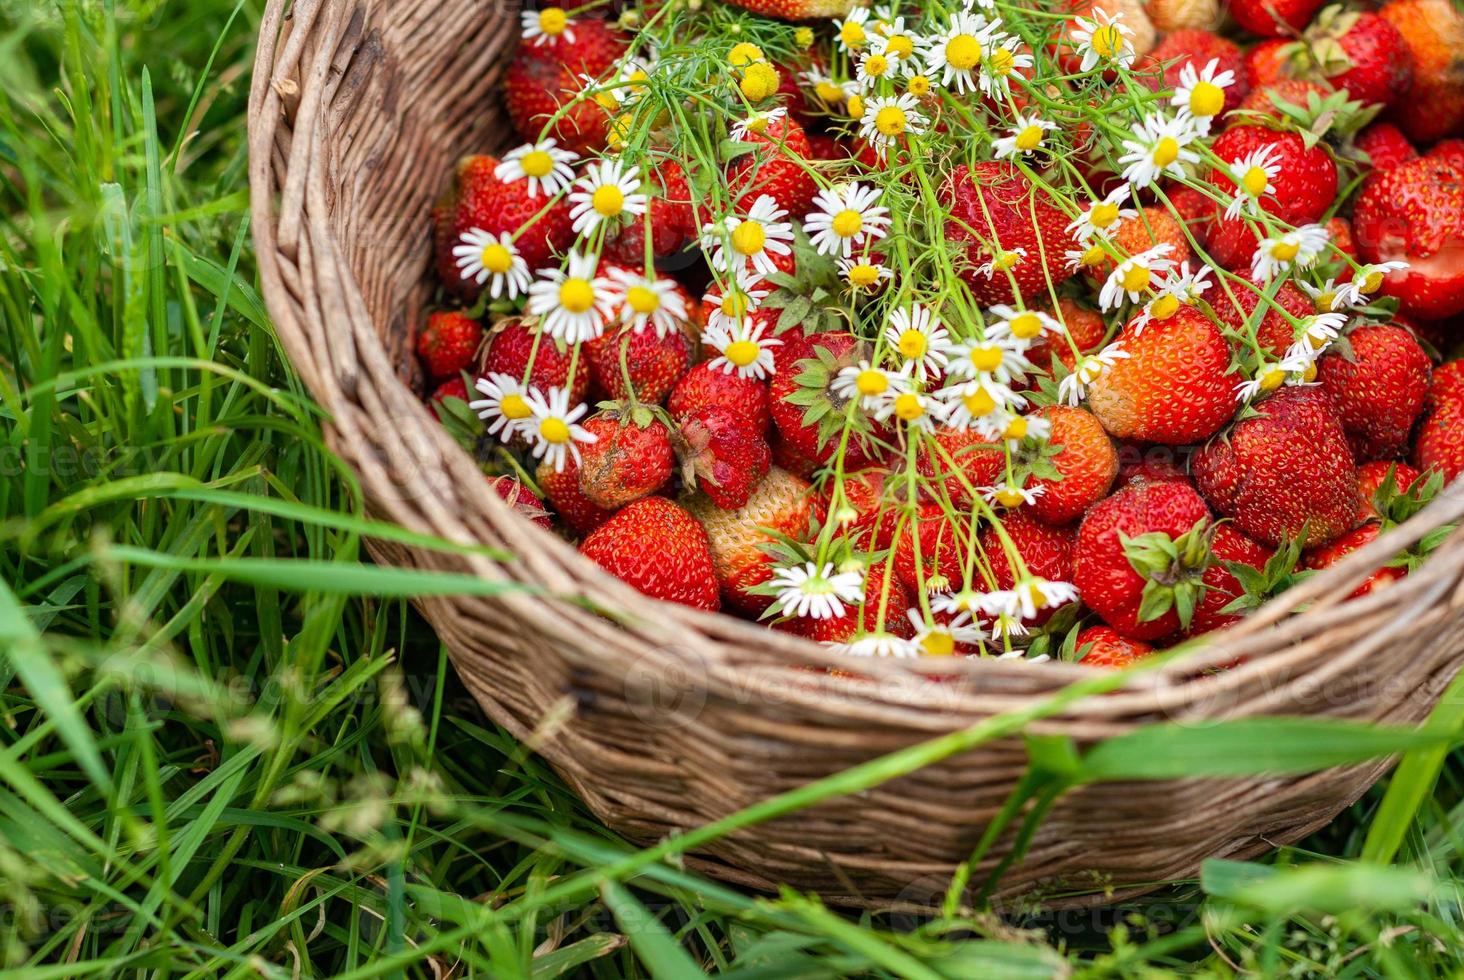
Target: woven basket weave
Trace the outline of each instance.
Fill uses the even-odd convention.
[[[289,358],[329,416],[331,445],[359,476],[372,514],[453,541],[502,547],[519,556],[507,564],[372,541],[376,560],[398,566],[461,571],[535,587],[492,598],[432,598],[417,604],[450,648],[454,665],[489,715],[546,757],[609,826],[635,840],[651,841],[908,745],[1038,702],[1092,671],[1077,665],[971,660],[861,662],[861,680],[807,671],[841,662],[803,639],[644,598],[505,506],[420,402],[410,343],[431,294],[429,211],[458,157],[515,142],[497,103],[498,78],[516,39],[516,10],[495,0],[270,1],[263,21],[250,107],[252,217],[265,298]],[[1401,724],[1421,721],[1464,660],[1464,545],[1452,539],[1424,568],[1365,600],[1342,602],[1371,567],[1427,532],[1464,515],[1464,495],[1450,493],[1410,522],[1265,609],[1187,660],[1132,679],[1124,690],[1079,701],[1030,727],[1087,743],[1160,720],[1194,721],[1253,714],[1319,714]],[[1004,876],[999,895],[1086,891],[1109,898],[1192,873],[1207,856],[1248,856],[1318,829],[1359,796],[1387,767],[1379,763],[1307,776],[1101,785],[1070,792],[1041,825],[1026,857]],[[1023,743],[1008,737],[848,798],[843,797],[720,840],[693,860],[702,870],[755,887],[786,882],[843,903],[924,902],[941,892],[1025,767]],[[1211,676],[1197,669],[1239,659],[1241,666]],[[589,608],[618,610],[614,624]]]

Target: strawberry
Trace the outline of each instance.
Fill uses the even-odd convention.
[[[1197,73],[1212,60],[1219,62],[1215,71],[1234,71],[1235,82],[1224,89],[1224,113],[1237,108],[1248,91],[1240,47],[1205,28],[1181,28],[1168,33],[1140,64],[1140,70],[1154,70],[1162,68],[1162,74],[1156,73],[1150,83],[1157,89],[1175,89],[1181,85],[1180,76],[1185,66],[1190,65]]]
[[[843,526],[843,533],[856,550],[876,551],[889,548],[901,521],[902,486],[888,483],[889,471],[878,467],[869,467],[844,476],[843,483],[843,506],[850,510],[843,516],[837,512],[834,499],[834,480],[828,480],[818,495],[819,507],[830,514],[831,518]],[[887,491],[893,500],[886,500]]]
[[[1190,229],[1197,238],[1203,239],[1204,230],[1214,209],[1214,202],[1202,192],[1195,188],[1180,185],[1166,191],[1174,217],[1182,224]]]
[[[1157,483],[1179,482],[1189,484],[1190,479],[1173,452],[1166,447],[1160,446],[1142,447],[1127,443],[1122,445],[1119,452],[1120,466],[1117,484],[1120,488],[1131,486],[1145,486]]]
[[[1339,251],[1355,261],[1359,261],[1359,255],[1354,239],[1351,224],[1347,219],[1340,216],[1334,216],[1328,220],[1324,226],[1332,245]]]
[[[458,312],[443,311],[430,314],[427,323],[418,336],[417,351],[430,377],[435,380],[453,377],[469,369],[475,359],[483,337],[482,327],[477,321]]]
[[[1440,141],[1429,150],[1427,155],[1432,158],[1443,160],[1452,164],[1464,173],[1464,139],[1453,138]]]
[[[1361,504],[1358,518],[1360,522],[1379,518],[1375,496],[1391,475],[1395,489],[1402,494],[1408,492],[1421,477],[1418,470],[1406,463],[1389,460],[1371,460],[1360,465],[1358,471]]]
[[[580,552],[613,575],[650,597],[711,611],[720,608],[718,589],[707,533],[685,509],[663,497],[645,497],[626,506],[588,536],[580,546]]]
[[[588,534],[604,524],[614,514],[613,510],[601,507],[588,499],[580,489],[579,464],[572,455],[567,457],[562,471],[556,472],[552,466],[541,464],[534,476],[538,486],[563,521],[579,535]]]
[[[1059,449],[1050,461],[1060,474],[1060,479],[1033,477],[1027,489],[1042,491],[1030,506],[1030,511],[1037,519],[1050,524],[1063,524],[1076,519],[1108,492],[1118,472],[1119,460],[1109,435],[1096,417],[1086,409],[1058,405],[1042,408],[1039,413],[1051,422],[1049,445]]]
[[[753,13],[782,20],[797,21],[828,18],[840,18],[846,16],[854,5],[854,0],[731,0],[736,4]]]
[[[1269,290],[1268,285],[1247,274],[1241,276],[1242,282],[1228,282],[1208,292],[1208,298],[1217,317],[1223,326],[1241,336],[1250,336],[1250,323],[1258,305],[1263,309],[1259,324],[1255,325],[1255,336],[1260,346],[1280,358],[1296,339],[1296,329],[1282,312],[1298,319],[1309,316],[1318,311],[1312,301],[1289,281],[1283,282],[1273,297],[1274,305],[1263,301],[1262,296]]]
[[[678,419],[678,449],[681,456],[683,477],[688,486],[698,486],[716,505],[733,511],[746,504],[756,486],[769,471],[771,460],[770,449],[762,434],[741,413],[719,406],[705,406]]]
[[[1067,217],[1050,202],[1013,163],[1002,161],[957,166],[940,186],[939,201],[950,209],[951,217],[945,224],[945,238],[959,253],[964,252],[964,262],[957,260],[959,274],[967,281],[976,302],[985,305],[1014,302],[1013,282],[1023,299],[1033,297],[1066,278],[1064,252],[1072,246]],[[988,277],[979,267],[993,263],[1014,262],[1007,271],[993,270]]]
[[[1388,273],[1380,289],[1384,294],[1397,297],[1403,314],[1425,320],[1444,319],[1464,312],[1464,171],[1442,159],[1423,157],[1374,175],[1365,185],[1354,206],[1353,225],[1362,257],[1369,263],[1397,260],[1408,261],[1409,268]]]
[[[747,211],[760,195],[770,195],[796,222],[809,212],[818,186],[811,171],[812,149],[803,127],[789,115],[768,123],[763,132],[748,132],[744,140],[753,150],[735,158],[727,167],[727,185],[738,211]]]
[[[534,319],[513,317],[502,320],[489,335],[488,345],[481,358],[476,373],[481,376],[499,372],[521,382],[527,376],[526,385],[542,389],[568,386],[572,405],[584,401],[589,387],[590,369],[582,350],[576,358],[574,351],[561,348],[557,342],[546,335],[540,335]],[[575,368],[572,383],[570,373],[572,362]]]
[[[1440,365],[1432,371],[1430,385],[1425,404],[1428,408],[1433,409],[1451,403],[1464,404],[1464,360],[1454,360]]]
[[[831,332],[804,338],[784,334],[784,345],[776,350],[774,375],[770,383],[771,416],[781,436],[797,455],[822,463],[830,463],[840,446],[840,436],[848,408],[848,400],[832,391],[832,384],[840,369],[870,357],[869,346],[848,333]],[[887,427],[869,422],[866,432],[851,432],[844,458],[845,470],[861,469],[873,462],[881,452],[873,440],[888,437]]]
[[[1359,132],[1352,142],[1355,148],[1367,154],[1368,159],[1375,171],[1386,170],[1418,157],[1417,150],[1397,126],[1387,122],[1375,122]]]
[[[913,638],[914,630],[907,612],[913,604],[908,591],[886,562],[870,567],[865,574],[863,601],[857,606],[846,605],[844,616],[828,619],[798,618],[783,624],[789,631],[821,643],[848,643],[867,633],[881,632],[905,639]]]
[[[531,42],[521,43],[504,76],[505,107],[516,130],[525,141],[542,139],[546,125],[555,120],[548,132],[565,148],[584,154],[594,152],[605,146],[609,129],[608,111],[593,98],[579,96],[587,84],[583,76],[597,78],[607,72],[626,50],[626,40],[603,19],[590,17],[573,19],[574,40],[539,47]]]
[[[967,507],[972,501],[972,493],[997,482],[1005,466],[1006,456],[1001,442],[990,442],[973,430],[938,427],[927,440],[921,440],[916,452],[916,471],[931,482],[929,493],[948,500],[957,507]]]
[[[478,155],[464,158],[458,166],[454,185],[438,202],[434,210],[434,248],[438,276],[450,292],[466,299],[476,299],[483,287],[463,277],[452,250],[460,244],[462,235],[476,229],[496,235],[515,234],[514,244],[531,272],[557,263],[553,257],[569,248],[575,240],[568,201],[562,198],[551,204],[545,196],[529,196],[527,181],[504,182],[493,173],[499,162],[495,157]]]
[[[1342,424],[1327,394],[1314,387],[1284,387],[1257,405],[1260,414],[1237,422],[1228,433],[1209,442],[1192,456],[1191,464],[1198,489],[1219,512],[1233,519],[1237,528],[1257,540],[1273,546],[1305,534],[1306,544],[1329,542],[1353,526],[1359,503],[1357,471]]]
[[[1076,646],[1079,656],[1078,661],[1086,666],[1119,669],[1127,667],[1154,652],[1155,648],[1149,643],[1139,640],[1128,639],[1109,626],[1097,625],[1085,628],[1076,637]]]
[[[1381,532],[1382,525],[1374,519],[1345,533],[1330,543],[1308,550],[1303,557],[1304,567],[1317,570],[1324,569],[1336,564],[1354,552],[1375,540]],[[1360,598],[1405,576],[1407,572],[1406,568],[1385,566],[1377,569],[1350,594],[1348,598]]]
[[[606,242],[602,255],[608,261],[622,264],[634,269],[643,269],[645,262],[645,229],[650,226],[653,258],[659,260],[671,258],[697,239],[700,230],[687,177],[679,164],[670,160],[661,160],[650,166],[645,175],[646,191],[650,199],[647,218],[633,220],[623,225],[611,240]],[[686,305],[689,312],[697,306],[688,298]]]
[[[1451,482],[1464,472],[1464,403],[1450,402],[1436,408],[1426,417],[1417,434],[1413,455],[1413,463],[1422,471],[1436,470],[1442,474],[1446,483]]]
[[[1171,250],[1165,256],[1177,264],[1194,259],[1181,222],[1164,207],[1148,206],[1142,208],[1137,216],[1122,220],[1114,229],[1112,240],[1122,254],[1130,255],[1137,254],[1157,245],[1168,244]],[[1116,263],[1110,258],[1095,268],[1094,275],[1101,280],[1105,279],[1114,270]]]
[[[584,422],[584,428],[597,438],[581,447],[582,460],[579,467],[580,490],[590,502],[602,508],[615,509],[659,490],[671,477],[675,465],[670,432],[665,423],[643,411],[627,412],[611,409],[599,413]]]
[[[1351,355],[1330,352],[1319,359],[1317,381],[1331,397],[1358,459],[1376,459],[1396,456],[1406,450],[1413,425],[1421,412],[1430,383],[1431,361],[1410,332],[1394,325],[1362,326],[1346,336]]]
[[[767,382],[711,368],[708,362],[700,362],[692,367],[674,386],[667,399],[667,408],[674,418],[681,418],[706,407],[719,407],[741,413],[758,434],[766,433],[770,420],[769,395]]]
[[[635,400],[647,404],[659,404],[691,366],[688,339],[679,331],[660,336],[654,328],[609,330],[584,345],[583,354],[589,362],[593,378],[599,388],[617,400],[627,399],[633,390]]]
[[[769,442],[774,466],[781,468],[807,481],[812,481],[820,467],[820,463],[803,455],[783,438],[776,428],[770,433]]]
[[[905,520],[899,529],[892,558],[894,568],[901,581],[913,592],[959,591],[965,582],[966,557],[969,550],[971,530],[969,526],[957,527],[941,502],[929,501],[920,505],[914,518]]]
[[[1300,46],[1291,38],[1274,38],[1261,41],[1244,52],[1242,73],[1249,90],[1259,89],[1293,77],[1303,68],[1302,59],[1296,56],[1301,54]]]
[[[1072,580],[1084,602],[1120,634],[1131,639],[1150,640],[1169,635],[1188,625],[1203,592],[1202,577],[1209,563],[1210,513],[1203,499],[1187,484],[1176,482],[1127,487],[1094,505],[1084,517],[1077,536]]]
[[[1379,9],[1379,15],[1397,29],[1413,59],[1413,81],[1406,94],[1391,110],[1391,116],[1409,137],[1422,144],[1445,137],[1464,135],[1464,15],[1451,0],[1392,0]]]
[[[704,494],[697,494],[688,501],[687,508],[707,531],[717,581],[726,604],[745,613],[760,614],[772,604],[773,597],[749,592],[750,588],[763,584],[771,578],[774,560],[759,547],[775,540],[770,531],[795,539],[804,539],[814,512],[811,489],[808,482],[774,466],[758,485],[745,505],[735,510],[722,509]]]
[[[1150,322],[1140,332],[1131,321],[1119,338],[1130,357],[1117,361],[1089,386],[1089,407],[1112,436],[1180,446],[1206,439],[1235,414],[1233,384],[1227,376],[1231,359],[1231,348],[1217,326],[1193,307],[1183,306],[1171,318]]]
[[[1313,15],[1322,4],[1324,0],[1231,0],[1230,11],[1233,18],[1240,26],[1254,34],[1264,37],[1281,37],[1295,34],[1303,29],[1310,21]]]
[[[1326,148],[1320,144],[1308,148],[1301,136],[1293,132],[1283,132],[1256,125],[1238,125],[1228,129],[1215,139],[1212,149],[1216,156],[1230,164],[1245,158],[1255,151],[1270,147],[1280,172],[1270,182],[1276,191],[1260,201],[1262,208],[1287,223],[1298,226],[1319,220],[1337,197],[1338,177],[1336,165]],[[1232,270],[1247,268],[1250,263],[1257,237],[1247,226],[1243,217],[1227,218],[1217,203],[1211,229],[1207,233],[1207,245],[1212,257]],[[1214,167],[1209,182],[1228,194],[1235,191],[1236,185],[1227,173]]]
[[[1329,8],[1307,32],[1306,37],[1322,72],[1334,88],[1347,90],[1351,98],[1368,105],[1377,104],[1390,107],[1401,98],[1411,85],[1413,73],[1412,53],[1397,28],[1383,17],[1371,12],[1343,11],[1339,8]]]
[[[1107,332],[1107,325],[1102,315],[1095,311],[1081,306],[1068,297],[1060,297],[1055,315],[1072,345],[1062,338],[1049,339],[1050,335],[1045,333],[1035,339],[1026,356],[1038,367],[1050,365],[1053,356],[1071,371],[1077,361],[1071,346],[1076,346],[1078,351],[1085,354],[1093,352],[1101,346]]]
[[[549,512],[545,508],[542,500],[515,477],[504,475],[489,478],[490,488],[501,498],[523,516],[542,528],[552,529],[553,525]]]
[[[451,398],[466,402],[469,398],[464,380],[460,377],[454,377],[444,382],[431,393],[428,400],[428,408],[440,422],[444,419],[438,408],[447,399]]]
[[[1053,527],[1027,516],[1020,510],[1002,515],[1002,528],[1025,569],[1027,574],[1051,581],[1070,582],[1073,576],[1073,557],[1076,533],[1072,528]],[[1017,574],[1003,540],[994,527],[988,526],[981,531],[977,539],[980,552],[990,564],[994,589],[1007,590],[1013,588],[1017,580]],[[1047,608],[1034,620],[1027,621],[1028,625],[1043,625],[1056,609]]]
[[[1196,608],[1188,633],[1194,635],[1210,632],[1243,619],[1240,613],[1227,613],[1222,611],[1244,592],[1241,584],[1226,566],[1227,562],[1238,562],[1260,571],[1273,554],[1272,550],[1253,540],[1226,523],[1220,523],[1215,526],[1210,546],[1211,559],[1201,578],[1205,589]]]

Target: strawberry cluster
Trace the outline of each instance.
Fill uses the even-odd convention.
[[[504,76],[505,104],[522,146],[462,160],[434,214],[435,263],[444,302],[416,335],[433,411],[482,462],[496,492],[526,517],[577,542],[582,554],[649,596],[763,622],[860,656],[1058,657],[1114,667],[1227,624],[1414,514],[1464,469],[1464,362],[1448,361],[1464,312],[1464,16],[1447,0],[1319,9],[1312,0],[1082,0],[1062,9],[1034,0],[735,0],[647,0],[523,12],[521,43]],[[1438,535],[1381,565],[1358,593],[1387,586],[1426,558]]]

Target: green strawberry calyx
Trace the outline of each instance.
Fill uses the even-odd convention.
[[[1149,532],[1131,537],[1120,533],[1120,540],[1129,564],[1145,581],[1137,616],[1139,622],[1153,621],[1174,609],[1182,626],[1188,628],[1206,587],[1201,578],[1211,562],[1211,542],[1215,526],[1205,517],[1177,538],[1163,532]]]

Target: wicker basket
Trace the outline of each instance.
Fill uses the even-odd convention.
[[[424,598],[418,606],[449,646],[457,669],[489,715],[548,759],[608,825],[635,840],[650,842],[907,745],[1034,703],[1093,673],[1083,666],[993,661],[871,661],[858,680],[807,671],[839,661],[808,642],[738,621],[647,600],[505,506],[418,399],[410,341],[431,295],[429,210],[458,156],[515,142],[496,102],[498,77],[516,38],[516,11],[498,0],[298,0],[270,0],[263,23],[250,106],[252,214],[265,297],[288,356],[329,416],[332,446],[359,476],[372,513],[423,533],[506,548],[519,558],[504,564],[373,541],[374,558],[393,565],[457,570],[537,587],[492,598]],[[1186,660],[1132,679],[1124,690],[1079,701],[1031,726],[1087,743],[1152,722],[1256,714],[1322,714],[1403,724],[1421,721],[1464,659],[1464,546],[1452,540],[1425,568],[1366,600],[1342,602],[1372,564],[1464,512],[1457,492],[1291,595],[1307,612],[1295,616],[1274,604]],[[692,863],[715,875],[760,888],[786,882],[844,903],[925,902],[941,892],[1025,767],[1022,741],[1006,737],[854,796],[842,797],[712,843]],[[1004,876],[999,896],[1089,890],[1101,900],[1192,873],[1205,857],[1252,855],[1320,828],[1354,800],[1387,768],[1379,763],[1307,776],[1093,786],[1064,796],[1041,826],[1026,857]],[[1243,658],[1241,667],[1204,677],[1196,668]],[[585,607],[620,610],[615,624]]]

